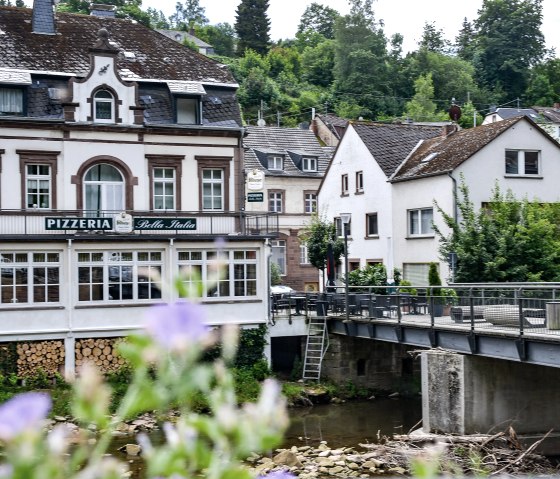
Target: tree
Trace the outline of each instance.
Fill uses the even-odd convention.
[[[210,25],[200,26],[195,29],[196,36],[210,44],[213,48],[216,55],[231,57],[235,56],[235,31],[232,25],[228,23],[220,23],[216,25]]]
[[[237,6],[235,29],[239,38],[237,52],[239,56],[243,56],[247,49],[251,49],[263,55],[267,53],[270,42],[269,30],[270,32],[270,21],[267,15],[267,11],[269,6],[269,0],[241,0],[241,3]]]
[[[325,88],[330,86],[334,79],[333,75],[335,51],[335,44],[333,40],[326,40],[313,47],[309,47],[305,48],[302,54],[302,73],[303,79],[314,85],[320,86]]]
[[[472,24],[465,17],[463,22],[462,27],[455,39],[455,46],[456,54],[463,60],[470,62],[472,62],[474,53],[475,41],[475,30]]]
[[[104,3],[115,7],[115,16],[118,18],[130,19],[149,27],[151,24],[151,17],[149,13],[141,10],[141,0],[106,0]],[[83,14],[88,15],[90,14],[90,2],[86,0],[61,0],[56,7],[57,11]]]
[[[449,48],[449,41],[444,38],[444,34],[442,29],[437,29],[434,22],[425,22],[422,37],[418,44],[420,48],[428,51],[440,53],[445,53]]]
[[[560,268],[560,212],[558,204],[543,204],[538,201],[517,200],[510,191],[504,196],[496,185],[488,209],[476,211],[470,198],[467,186],[461,181],[457,202],[459,213],[457,220],[436,205],[444,220],[444,224],[450,229],[450,234],[443,234],[439,228],[434,227],[440,243],[440,256],[445,262],[451,252],[457,253],[457,264],[455,274],[455,282],[558,281]]]
[[[508,96],[502,100],[510,99],[522,96],[526,88],[529,76],[529,69],[543,58],[546,51],[544,36],[541,30],[542,18],[542,0],[484,0],[475,23],[476,31],[476,45],[473,60],[483,85],[489,88],[501,90]]]
[[[149,7],[146,11],[150,19],[150,24],[151,28],[156,29],[170,29],[171,25],[161,10],[156,10],[155,8]]]
[[[205,15],[205,8],[200,6],[199,0],[185,0],[184,5],[179,2],[176,3],[175,12],[169,19],[173,26],[177,29],[187,31],[196,26],[194,25],[204,25],[208,23],[208,19]]]
[[[315,32],[327,39],[334,39],[334,32],[336,20],[340,16],[337,10],[314,2],[307,6],[300,20],[297,33],[302,34],[306,34],[309,32]]]
[[[436,113],[437,104],[433,102],[434,90],[432,79],[432,74],[428,73],[427,75],[421,76],[415,81],[415,94],[412,100],[406,103],[406,115],[410,118],[416,121],[436,121],[442,119],[442,113]]]
[[[391,87],[387,75],[388,67],[386,46],[387,42],[383,31],[375,20],[372,8],[372,0],[350,0],[351,6],[350,14],[341,17],[337,20],[335,30],[335,65],[334,74],[335,78],[334,89],[341,101],[348,103],[358,103],[368,112],[367,116],[373,117],[386,110],[385,98]]]
[[[340,257],[344,251],[344,242],[336,236],[336,228],[335,224],[319,217],[318,215],[313,215],[310,224],[300,232],[300,239],[307,247],[309,262],[323,273],[323,278],[327,260],[327,250],[330,242],[332,245],[335,262],[339,262]]]

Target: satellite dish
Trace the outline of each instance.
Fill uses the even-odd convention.
[[[260,118],[257,122],[257,125],[260,127],[262,127],[266,125],[266,121],[264,119]]]
[[[457,105],[453,104],[449,109],[448,111],[450,118],[454,121],[458,121],[461,117],[462,113],[461,108]]]

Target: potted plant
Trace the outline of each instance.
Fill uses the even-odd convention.
[[[406,280],[402,280],[399,284],[398,293],[409,297],[413,297],[417,295],[417,288],[408,287],[412,285],[411,281]],[[404,312],[410,312],[411,308],[411,304],[412,299],[407,299],[409,300],[404,299],[402,306]]]
[[[441,279],[439,274],[438,267],[437,263],[433,262],[434,263],[430,263],[428,275],[428,282],[430,287],[428,292],[430,313],[435,317],[443,316],[443,302],[441,296],[442,296]]]
[[[441,298],[444,308],[443,313],[444,317],[450,315],[450,310],[451,306],[459,304],[457,292],[453,289],[449,288],[441,288]]]

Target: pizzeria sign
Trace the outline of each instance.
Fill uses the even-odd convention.
[[[110,217],[84,218],[52,217],[45,217],[45,230],[103,230],[107,231],[115,229],[114,218]],[[167,231],[176,230],[197,230],[197,218],[159,218],[137,217],[133,219],[133,230],[140,230]],[[122,232],[128,232],[123,229]]]

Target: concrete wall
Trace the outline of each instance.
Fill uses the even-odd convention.
[[[557,429],[560,422],[560,411],[557,402],[560,392],[560,369],[532,365],[476,356],[466,356],[453,353],[429,351],[422,354],[422,374],[423,428],[425,432],[441,431],[447,433],[467,434],[500,432],[511,425],[518,434],[530,434],[546,432],[550,429]]]
[[[374,342],[368,339],[357,338],[335,335],[329,335],[330,344],[323,362],[321,377],[330,379],[339,384],[343,384],[349,381],[358,387],[390,392],[398,390],[405,386],[410,386],[418,372],[419,362],[412,359],[408,352],[411,348],[401,345],[378,341]]]

